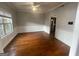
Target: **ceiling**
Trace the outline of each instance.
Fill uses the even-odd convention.
[[[60,6],[64,4],[63,2],[11,2],[13,3],[9,3],[13,5],[17,12],[33,12],[40,13],[44,13],[48,11],[53,10]]]

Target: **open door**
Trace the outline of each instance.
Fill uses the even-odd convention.
[[[56,26],[56,17],[51,17],[50,24],[50,36],[53,38],[55,38],[55,34]]]

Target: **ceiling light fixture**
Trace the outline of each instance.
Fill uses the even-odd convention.
[[[40,5],[41,4],[36,5],[34,2],[32,5],[32,9],[35,13],[37,11]]]
[[[35,11],[38,9],[34,6],[32,6],[32,10]]]

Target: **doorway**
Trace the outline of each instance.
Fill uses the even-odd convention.
[[[55,34],[56,26],[56,17],[51,17],[50,24],[50,36],[51,38],[55,38]]]

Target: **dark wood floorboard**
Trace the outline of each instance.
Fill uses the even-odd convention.
[[[69,46],[68,46],[60,41],[56,39],[50,39],[49,35],[47,33],[43,32],[32,32],[28,33],[22,33],[18,34],[8,46],[4,49],[5,53],[8,53],[9,56],[68,56],[69,52],[69,48],[70,50]]]

